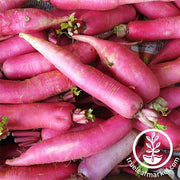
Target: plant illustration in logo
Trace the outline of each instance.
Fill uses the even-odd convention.
[[[151,153],[151,155],[143,155],[143,157],[144,161],[148,163],[149,164],[153,165],[159,163],[161,161],[162,157],[162,155],[157,155],[156,153],[160,152],[161,151],[157,148],[159,147],[161,143],[156,141],[160,138],[159,137],[158,135],[156,136],[155,137],[155,132],[153,132],[151,136],[152,137],[146,136],[147,141],[151,142],[150,143],[146,143],[146,146],[149,148],[145,151],[148,153]]]

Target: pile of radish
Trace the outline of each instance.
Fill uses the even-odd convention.
[[[29,0],[16,0],[12,3],[8,0],[0,0],[0,116],[0,158],[1,162],[0,169],[0,179],[13,180],[35,179],[40,180],[81,179],[98,180],[114,173],[119,174],[120,170],[134,174],[124,160],[131,156],[133,143],[137,135],[143,130],[155,128],[162,130],[169,136],[173,144],[174,151],[180,151],[180,138],[179,134],[180,126],[180,88],[178,84],[180,80],[180,1],[162,0],[157,1],[151,0],[130,0],[102,1],[92,0],[91,2],[83,0],[37,0],[37,3],[53,4],[54,9],[47,11],[33,7],[24,6]],[[160,48],[159,52],[147,57],[141,52],[133,51],[133,45],[137,47],[147,43],[158,43],[166,39],[166,45]],[[160,135],[161,149],[170,149],[167,140]],[[141,150],[146,142],[142,140]],[[134,164],[138,165],[135,159]],[[140,157],[142,153],[140,149]]]

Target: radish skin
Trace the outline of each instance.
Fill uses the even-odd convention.
[[[28,129],[47,128],[51,128],[57,130],[65,130],[70,128],[72,124],[72,117],[71,119],[72,111],[76,108],[71,103],[65,102],[61,102],[57,103],[37,103],[19,104],[9,105],[5,104],[1,104],[0,107],[0,111],[1,119],[4,115],[9,117],[7,126],[9,130],[24,130]]]
[[[147,67],[137,55],[130,50],[124,46],[115,42],[113,42],[106,40],[102,40],[91,36],[79,35],[74,35],[73,37],[74,39],[89,43],[96,49],[98,54],[99,54],[101,61],[102,64],[107,67],[117,80],[129,87],[133,87],[132,88],[145,102],[149,102],[150,101],[159,95],[159,93],[160,89],[158,80],[148,67]]]
[[[180,82],[180,75],[179,71],[180,63],[180,57],[175,60],[168,62],[161,63],[150,66],[150,68],[157,78],[159,82],[161,88],[166,87],[172,85],[173,85]]]
[[[54,70],[56,69],[54,65],[44,58],[44,56],[37,52],[33,52],[35,53],[31,53],[22,55],[7,59],[3,64],[3,72],[7,78],[12,79],[23,79],[30,78],[36,75],[50,71]],[[78,42],[79,43],[75,43],[62,47],[68,50],[78,58],[82,62],[88,64],[95,60],[98,56],[96,50],[90,45],[88,43]]]
[[[132,128],[131,121],[119,115],[117,115],[107,120],[101,124],[93,128],[77,132],[66,133],[59,136],[42,141],[37,143],[31,147],[23,154],[17,158],[6,160],[6,164],[13,166],[25,166],[35,164],[39,164],[55,162],[61,162],[69,160],[77,159],[89,156],[102,150],[112,145],[117,142],[125,136],[130,132]]]
[[[77,163],[70,162],[66,162],[64,163],[56,163],[40,165],[36,166],[22,167],[8,167],[0,170],[0,177],[1,179],[10,180],[28,180],[32,179],[37,180],[49,180],[50,177],[51,179],[52,180],[63,180],[69,178],[73,175],[77,173],[77,169],[78,165]]]
[[[180,15],[180,10],[170,2],[156,1],[149,1],[151,2],[138,3],[134,4],[135,8],[141,13],[151,19],[164,18],[162,17],[176,16]]]
[[[0,11],[9,10],[7,9],[12,9],[20,7],[27,2],[29,1],[27,0],[13,0],[13,2],[12,4],[12,0],[1,0],[0,3]]]
[[[47,12],[46,11],[34,8],[21,8],[23,9],[18,8],[17,9],[13,9],[1,12],[0,13],[0,25],[1,23],[0,30],[0,35],[6,35],[17,34],[21,32],[25,32],[32,33],[34,32],[43,30],[48,28],[54,25],[56,25],[69,20],[69,17],[56,17]]]
[[[151,61],[149,64],[150,65],[156,64],[167,61],[172,60],[180,56],[180,39],[176,39],[172,40],[165,45],[158,53]]]
[[[0,103],[29,103],[38,101],[43,100],[54,95],[64,92],[68,90],[74,86],[74,83],[71,81],[65,76],[60,72],[56,70],[40,74],[30,79],[27,79],[23,81],[17,81],[0,79],[0,95],[1,93],[0,99]]]
[[[110,147],[104,150],[90,156],[82,160],[78,167],[78,173],[85,175],[89,180],[94,180],[103,179],[115,166],[129,155],[132,151],[132,147],[135,139],[137,135],[137,132],[133,131],[132,131],[129,133],[122,139]]]
[[[174,109],[173,109],[170,114],[169,114],[167,118],[171,121],[178,126],[179,126],[180,129],[180,112],[178,110]]]
[[[125,86],[113,79],[102,73],[96,69],[88,65],[83,64],[74,56],[68,51],[58,46],[48,42],[42,39],[40,39],[24,33],[21,33],[20,36],[24,38],[49,60],[58,69],[68,77],[80,88],[101,101],[107,105],[115,111],[123,116],[128,118],[132,118],[139,110],[143,103],[141,98],[136,94]],[[88,79],[88,84],[87,82]]]
[[[175,0],[177,1],[174,1],[175,5],[180,9],[180,1],[179,0]]]
[[[119,6],[120,5],[129,4],[133,4],[139,2],[144,2],[153,1],[151,0],[118,0],[110,1],[102,0],[98,1],[94,0],[93,1],[85,0],[44,0],[47,2],[51,2],[53,6],[54,6],[59,9],[83,9],[100,10],[107,10],[115,8]],[[160,0],[163,1],[172,1],[170,0]]]
[[[160,97],[164,98],[167,102],[169,104],[167,105],[168,109],[173,109],[178,107],[179,105],[180,107],[180,87],[165,87],[167,88],[162,88],[160,92]]]
[[[121,37],[127,36],[130,39],[134,41],[152,41],[157,40],[172,39],[176,39],[180,38],[180,30],[179,32],[180,26],[180,16],[174,16],[172,17],[158,18],[158,19],[146,21],[133,21],[128,23],[128,25],[121,24],[119,27],[119,31],[117,33],[118,36]]]
[[[35,51],[35,49],[28,43],[18,36],[15,36],[2,42],[0,42],[0,50],[1,54],[0,59],[0,64],[1,64],[7,59],[12,57],[16,57],[16,56],[28,53]],[[42,31],[41,32],[37,32],[32,34],[32,35],[40,38],[47,39],[46,33]]]
[[[106,11],[89,11],[83,14],[79,19],[80,21],[81,19],[84,23],[84,27],[82,32],[81,32],[82,34],[91,35],[95,35],[103,33],[111,30],[115,26],[120,24],[121,23],[126,23],[135,19],[136,17],[136,12],[135,8],[131,5],[123,5],[114,9]]]

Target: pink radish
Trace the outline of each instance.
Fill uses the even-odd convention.
[[[54,6],[60,9],[83,9],[100,10],[107,10],[115,8],[120,5],[127,4],[131,4],[139,2],[144,2],[153,1],[151,0],[121,0],[109,1],[107,2],[106,0],[96,1],[94,0],[90,2],[91,1],[79,0],[78,1],[72,0],[45,0],[43,1],[50,2],[54,5],[52,6]],[[171,1],[169,0],[160,0],[163,1]]]
[[[22,55],[7,59],[3,64],[3,71],[6,77],[10,79],[21,79],[30,78],[41,73],[42,73],[57,69],[50,62],[39,53],[37,52],[33,52],[35,53],[31,53]],[[93,61],[97,58],[97,54],[95,49],[90,45],[88,43],[78,42],[80,43],[75,43],[62,47],[68,50],[78,58],[84,63],[89,63]]]
[[[175,60],[168,62],[161,63],[150,66],[150,68],[153,72],[157,78],[159,82],[161,88],[169,86],[180,82],[180,75],[179,71],[180,63],[180,57]]]
[[[50,128],[58,130],[64,130],[70,128],[72,124],[72,120],[76,120],[78,115],[72,113],[75,108],[71,103],[65,102],[60,102],[58,103],[37,103],[19,104],[13,105],[1,104],[0,107],[0,113],[1,117],[5,116],[9,117],[7,126],[9,130],[23,130],[27,129],[46,128]],[[72,116],[73,118],[70,117]]]
[[[84,23],[84,27],[79,27],[82,28],[82,32],[79,33],[81,33],[89,35],[94,35],[106,32],[112,29],[113,29],[113,27],[120,24],[121,23],[126,23],[135,19],[136,17],[136,11],[134,7],[130,5],[123,5],[114,9],[106,11],[89,11],[80,16],[79,20],[83,22]]]
[[[117,36],[122,37],[126,36],[130,39],[136,41],[141,41],[141,40],[145,41],[149,41],[167,39],[176,39],[180,38],[180,30],[179,32],[180,26],[180,16],[175,16],[171,17],[159,18],[158,19],[146,21],[133,21],[128,23],[128,25],[126,25],[122,24],[117,27],[118,31],[117,32]]]
[[[160,88],[159,85],[158,81],[154,75],[148,67],[143,63],[141,59],[137,57],[137,55],[130,50],[124,46],[115,42],[107,41],[108,40],[103,40],[90,36],[80,35],[76,35],[72,37],[78,40],[90,43],[97,51],[100,57],[102,64],[106,66],[111,71],[115,78],[127,86],[133,89],[136,93],[142,97],[145,102],[149,102],[150,101],[159,95]]]
[[[14,0],[12,4],[12,1],[10,0],[1,0],[0,3],[0,11],[2,11],[6,10],[20,7],[27,2],[29,1],[27,0]]]
[[[36,165],[27,167],[26,166],[20,167],[8,167],[0,170],[0,179],[13,180],[23,180],[27,179],[42,180],[49,180],[50,177],[51,179],[52,180],[63,180],[69,178],[73,175],[77,173],[77,170],[78,164],[73,162],[66,162],[62,163],[57,163],[47,164],[35,166]]]
[[[82,160],[78,167],[78,173],[83,174],[88,179],[92,180],[103,179],[115,166],[129,155],[132,151],[132,149],[133,143],[137,135],[137,132],[133,131],[132,131],[128,134],[122,139],[110,147],[104,150],[90,156]]]
[[[0,41],[3,41],[8,39],[14,36],[15,35],[5,35],[3,36],[4,35],[0,36]]]
[[[31,33],[42,30],[69,20],[69,17],[56,17],[47,12],[46,11],[34,8],[21,8],[23,9],[18,8],[16,9],[9,10],[1,12],[0,13],[0,25],[1,23],[0,30],[0,35],[6,35],[17,34],[21,32],[27,32]]]
[[[13,166],[25,166],[35,164],[40,164],[54,162],[61,162],[69,160],[76,159],[89,156],[102,150],[112,145],[117,142],[130,132],[132,128],[130,120],[118,115],[109,119],[96,127],[81,131],[68,133],[36,143],[36,144],[31,147],[23,154],[18,158],[6,160],[6,164]]]
[[[156,1],[152,1],[148,2],[138,3],[134,4],[135,8],[141,13],[151,19],[161,18],[166,17],[172,16],[176,16],[180,15],[180,10],[170,2]]]
[[[27,79],[23,81],[17,81],[0,79],[0,95],[1,93],[0,99],[0,103],[28,103],[42,100],[57,94],[64,92],[68,90],[74,86],[74,83],[71,81],[65,76],[60,72],[56,70],[40,74],[30,79]]]
[[[164,98],[167,102],[168,103],[167,107],[170,109],[173,109],[178,107],[179,105],[180,107],[180,87],[168,87],[161,89],[160,93],[160,97]]]
[[[25,41],[21,38],[17,36],[12,37],[4,41],[0,42],[0,49],[1,53],[0,60],[0,64],[1,64],[8,58],[15,57],[22,54],[29,53],[35,51],[35,49]],[[47,39],[46,33],[42,31],[41,32],[37,32],[32,34],[32,35],[40,38]]]
[[[73,81],[80,88],[101,101],[117,112],[123,116],[128,118],[132,118],[138,112],[142,105],[142,100],[139,96],[129,89],[123,85],[111,78],[92,67],[87,65],[82,64],[79,60],[68,51],[60,47],[46,41],[42,39],[37,38],[27,34],[21,33],[20,36],[27,40],[32,45],[45,57],[53,64],[63,73]],[[116,103],[120,101],[122,103]],[[88,79],[88,84],[87,82]]]
[[[180,39],[175,39],[170,41],[159,51],[159,52],[152,60],[149,64],[151,65],[156,64],[170,60],[172,60],[178,57],[179,55],[180,57]]]

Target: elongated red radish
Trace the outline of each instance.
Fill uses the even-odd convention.
[[[158,53],[151,61],[149,64],[150,65],[156,64],[167,61],[172,60],[180,56],[180,39],[175,39],[170,41],[169,41]]]
[[[130,39],[136,41],[142,41],[140,40],[146,41],[150,41],[166,39],[176,39],[180,38],[180,30],[179,32],[180,26],[180,16],[174,16],[172,17],[158,18],[158,19],[146,21],[133,21],[128,23],[128,25],[122,24],[118,26],[119,31],[117,33],[118,36],[121,37],[127,36]]]
[[[34,8],[19,8],[10,10],[0,12],[0,25],[1,23],[0,30],[0,35],[6,35],[17,34],[21,32],[27,32],[31,33],[42,30],[69,20],[69,18],[68,16],[64,17],[56,17],[47,12],[46,11]]]
[[[178,107],[179,105],[180,107],[180,87],[168,87],[161,89],[160,93],[160,97],[162,97],[166,100],[168,104],[167,106],[169,109],[173,109]]]
[[[137,55],[130,50],[124,46],[115,42],[113,42],[106,40],[102,40],[91,36],[79,35],[75,35],[72,37],[78,40],[90,43],[97,51],[100,57],[102,64],[106,66],[111,71],[115,78],[127,86],[132,87],[132,88],[136,93],[142,97],[145,102],[149,102],[150,101],[159,95],[160,88],[159,85],[158,81],[155,76],[151,71],[142,61]]]
[[[9,130],[23,130],[27,129],[46,128],[50,128],[58,130],[58,129],[63,130],[70,128],[72,124],[72,118],[71,120],[72,111],[76,108],[70,103],[64,102],[61,102],[57,103],[37,103],[19,104],[13,105],[1,104],[0,107],[0,113],[3,118],[3,116],[7,116],[9,117],[7,126]]]
[[[153,72],[157,78],[159,82],[161,88],[169,86],[180,82],[180,75],[179,71],[180,63],[180,57],[175,60],[168,62],[161,63],[150,66],[150,68]]]
[[[166,117],[160,116],[158,119],[158,123],[162,125],[166,126],[167,129],[165,130],[163,130],[169,137],[171,140],[173,145],[173,149],[174,148],[178,147],[180,143],[180,136],[178,135],[179,133],[179,126],[178,126],[171,121],[169,121]],[[133,126],[134,128],[140,131],[145,131],[143,130],[150,129],[148,127],[139,121],[136,121],[135,119]],[[163,147],[169,148],[169,143],[167,139],[160,133],[159,136],[159,141],[162,143]]]
[[[27,0],[14,0],[12,4],[12,1],[10,0],[1,0],[0,3],[0,11],[2,11],[6,10],[20,7],[27,2],[29,1]]]
[[[92,180],[103,179],[115,166],[129,155],[132,151],[132,147],[135,139],[137,135],[137,132],[133,131],[132,131],[129,133],[122,139],[110,147],[104,150],[90,156],[82,160],[78,167],[78,173],[83,174],[88,179]]]
[[[127,4],[132,4],[140,2],[144,2],[153,1],[151,0],[120,0],[108,1],[108,2],[105,0],[96,1],[94,0],[90,2],[86,0],[53,0],[44,0],[47,2],[51,2],[53,6],[57,7],[59,9],[83,9],[100,10],[107,10],[115,8],[120,5]],[[171,1],[169,0],[160,0],[163,1]]]
[[[136,17],[136,12],[135,8],[131,5],[123,5],[114,9],[106,11],[89,11],[80,16],[79,20],[84,22],[84,27],[82,28],[82,32],[79,32],[88,35],[95,35],[103,33],[113,29],[113,27],[118,25],[121,23],[126,23],[135,19]]]
[[[180,15],[180,10],[170,2],[156,1],[152,1],[148,2],[138,3],[134,4],[135,8],[141,13],[151,19],[164,18],[162,17],[176,16]]]
[[[89,121],[88,123],[84,124],[74,124],[76,125],[72,127],[66,131],[58,131],[51,129],[49,129],[45,128],[41,130],[41,139],[44,140],[57,136],[58,136],[65,133],[74,132],[81,131],[83,130],[92,128],[97,126],[101,124],[100,123],[104,122],[104,120],[97,118],[96,119],[94,122]]]
[[[23,180],[28,179],[45,180],[49,180],[50,177],[51,179],[52,180],[63,180],[69,178],[73,175],[77,173],[77,170],[78,164],[73,162],[66,162],[62,163],[58,163],[46,164],[35,166],[36,165],[27,167],[26,166],[20,167],[8,167],[0,170],[0,177],[1,179],[12,180]]]
[[[23,79],[30,78],[41,73],[51,71],[56,69],[55,66],[50,63],[44,56],[37,52],[33,52],[35,53],[31,53],[22,55],[7,59],[3,64],[3,72],[7,78],[12,79]],[[87,43],[82,42],[78,42],[62,47],[68,50],[78,58],[81,62],[89,64],[97,58],[97,53],[95,49],[90,45]]]
[[[115,111],[125,117],[130,118],[134,117],[134,116],[142,106],[142,99],[136,94],[125,86],[104,74],[99,71],[91,66],[82,64],[79,60],[68,51],[60,47],[46,41],[42,39],[37,38],[27,34],[21,33],[20,36],[27,40],[32,45],[45,57],[53,64],[63,73],[73,81],[80,88],[101,101],[107,105]]]
[[[3,41],[8,39],[14,36],[15,35],[3,35],[5,36],[0,36],[0,41]]]
[[[18,36],[14,36],[14,37],[8,39],[4,41],[0,42],[0,49],[1,53],[0,60],[0,64],[1,64],[8,58],[14,57],[22,54],[29,53],[35,51],[35,49],[28,43]],[[42,31],[41,32],[37,32],[32,34],[32,35],[40,38],[47,39],[46,33]]]
[[[170,114],[169,114],[167,118],[171,121],[178,126],[180,126],[180,112],[178,110],[174,109],[173,109]]]
[[[74,86],[74,83],[65,76],[60,72],[56,70],[40,74],[30,79],[27,79],[23,81],[16,81],[10,80],[0,79],[0,95],[1,93],[0,99],[0,103],[27,103],[39,101],[60,93],[64,92],[68,90]]]
[[[109,119],[96,127],[81,131],[68,133],[36,143],[36,144],[29,148],[24,154],[19,157],[14,159],[10,159],[6,161],[6,164],[13,166],[14,165],[19,166],[37,164],[47,163],[54,162],[61,162],[69,160],[76,159],[89,156],[102,150],[112,145],[117,142],[130,132],[132,128],[131,121],[119,115],[118,115]]]

